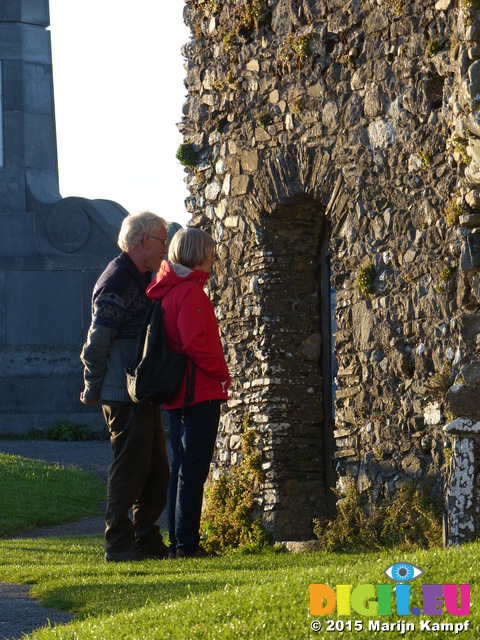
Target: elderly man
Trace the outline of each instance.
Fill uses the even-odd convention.
[[[145,211],[125,217],[117,240],[122,253],[109,264],[96,283],[92,299],[92,321],[81,356],[84,367],[85,386],[80,400],[87,405],[100,402],[109,432],[113,453],[113,461],[109,470],[105,521],[106,561],[124,561],[168,557],[168,551],[156,524],[165,506],[170,472],[159,405],[149,404],[134,405],[127,393],[125,370],[135,357],[137,337],[142,327],[150,301],[145,293],[153,272],[157,271],[166,252],[167,238],[166,221],[151,212]],[[133,518],[129,518],[130,507]]]

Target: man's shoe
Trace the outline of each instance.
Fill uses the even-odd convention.
[[[176,558],[203,558],[208,557],[209,554],[203,548],[199,546],[197,549],[191,552],[187,552],[181,548],[176,550]]]
[[[137,542],[137,547],[141,552],[145,554],[146,559],[166,559],[169,555],[168,548],[161,539],[156,540],[154,544],[143,544],[143,545],[139,542]]]
[[[144,560],[148,558],[147,554],[141,549],[137,547],[130,547],[120,552],[108,551],[105,554],[105,562],[118,562],[139,561]]]

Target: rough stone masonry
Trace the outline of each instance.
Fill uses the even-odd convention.
[[[311,538],[313,518],[331,515],[335,505],[334,486],[341,497],[352,487],[376,501],[391,497],[404,481],[431,482],[433,494],[444,497],[446,543],[456,543],[478,537],[478,436],[480,425],[480,279],[480,2],[476,0],[186,0],[184,18],[192,37],[184,47],[187,96],[179,129],[196,158],[186,168],[192,224],[210,229],[218,244],[218,263],[210,286],[233,379],[232,396],[223,415],[214,475],[238,462],[241,431],[251,424],[257,431],[265,478],[257,499],[265,522],[278,540]],[[336,293],[335,328],[330,321],[333,288]],[[465,495],[464,509],[452,508]]]

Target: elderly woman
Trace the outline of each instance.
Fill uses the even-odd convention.
[[[155,279],[148,287],[147,294],[151,299],[162,299],[165,332],[170,346],[174,351],[188,355],[187,371],[180,390],[163,405],[168,412],[171,425],[171,444],[173,454],[167,506],[169,523],[170,557],[202,557],[206,553],[199,545],[200,537],[199,532],[204,486],[212,459],[219,422],[221,401],[226,401],[230,378],[224,356],[214,309],[203,288],[208,278],[215,259],[214,255],[215,245],[210,235],[200,229],[189,228],[176,232],[169,246],[168,261],[164,261]]]

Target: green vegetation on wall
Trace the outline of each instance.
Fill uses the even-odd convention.
[[[262,523],[262,519],[255,501],[255,497],[263,481],[263,476],[260,463],[261,454],[257,452],[254,446],[255,432],[250,425],[249,416],[244,421],[244,431],[241,437],[241,448],[242,458],[240,464],[232,467],[218,478],[206,491],[206,507],[202,515],[203,545],[208,551],[225,553],[237,548],[250,551],[262,548],[269,540]]]
[[[338,514],[335,520],[322,523],[317,519],[314,523],[314,532],[320,541],[322,549],[331,551],[348,550],[371,550],[383,548],[391,548],[409,550],[442,546],[442,533],[440,507],[431,497],[427,486],[420,488],[414,483],[400,485],[393,498],[384,500],[381,505],[369,504],[367,510],[362,504],[360,496],[353,487],[337,504]]]
[[[189,167],[196,167],[198,159],[198,155],[191,143],[181,143],[177,151],[176,157],[182,165]]]

